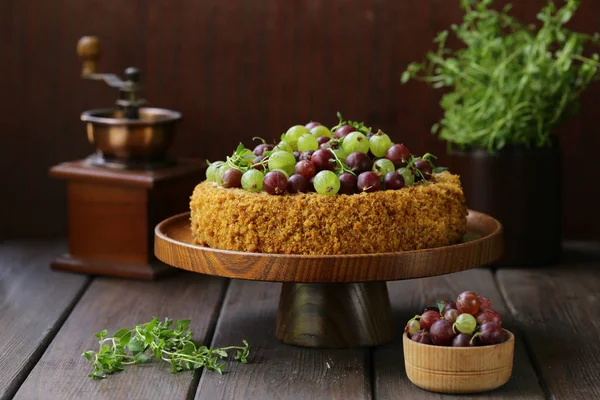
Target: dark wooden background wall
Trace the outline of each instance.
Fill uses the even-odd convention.
[[[338,110],[351,119],[368,121],[371,126],[380,127],[418,152],[432,151],[444,157],[445,146],[429,133],[430,126],[441,117],[438,106],[439,94],[418,83],[400,84],[401,71],[409,62],[422,59],[435,33],[460,19],[459,0],[227,0],[187,0],[169,1],[147,0],[65,0],[60,2],[43,0],[0,0],[0,175],[0,237],[66,234],[65,193],[64,182],[47,178],[47,168],[58,162],[82,158],[92,151],[78,114],[83,110],[112,105],[117,93],[99,83],[80,80],[80,63],[74,51],[79,36],[92,34],[101,37],[104,51],[100,69],[116,73],[133,64],[142,69],[147,98],[153,105],[180,110],[184,116],[173,150],[173,154],[221,159],[240,141],[256,136],[274,138],[290,126],[313,119],[333,124]],[[600,239],[600,210],[596,187],[599,177],[596,159],[600,149],[600,136],[597,131],[597,109],[600,98],[600,83],[585,95],[580,115],[562,129],[565,237]],[[571,26],[587,32],[600,31],[600,1],[586,0]],[[545,0],[517,0],[514,13],[531,21]]]

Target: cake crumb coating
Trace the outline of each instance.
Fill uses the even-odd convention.
[[[448,172],[433,175],[432,181],[400,189],[350,195],[325,196],[313,193],[287,194],[280,196],[219,187],[214,182],[204,181],[195,187],[190,203],[192,235],[197,244],[220,249],[250,252],[313,255],[359,254],[416,250],[455,244],[465,236],[467,208],[459,177]]]

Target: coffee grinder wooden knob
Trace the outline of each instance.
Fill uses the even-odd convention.
[[[100,42],[98,38],[94,36],[84,36],[78,41],[77,46],[77,55],[81,58],[82,62],[82,71],[81,73],[82,77],[86,77],[97,72],[97,64],[101,54],[100,47]]]

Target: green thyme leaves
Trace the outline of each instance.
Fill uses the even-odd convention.
[[[159,321],[156,317],[147,323],[137,325],[130,329],[123,328],[116,331],[112,337],[108,337],[108,331],[104,330],[94,335],[99,339],[99,351],[88,350],[81,355],[92,362],[93,372],[87,376],[96,379],[102,379],[109,375],[123,370],[126,365],[145,363],[154,358],[168,362],[171,366],[172,373],[201,368],[222,373],[225,364],[222,360],[228,357],[227,351],[235,349],[234,359],[246,364],[249,353],[249,343],[243,339],[243,345],[212,349],[205,346],[193,339],[193,334],[189,330],[190,320],[176,320],[174,329],[171,328],[173,321],[167,318],[163,321]]]
[[[402,83],[414,78],[423,81],[434,88],[451,87],[443,96],[440,104],[445,113],[443,119],[432,127],[432,132],[451,144],[461,147],[485,147],[492,153],[508,144],[542,147],[551,144],[551,133],[554,128],[577,111],[579,96],[588,85],[600,77],[599,55],[584,56],[584,49],[589,44],[597,44],[600,37],[572,31],[565,27],[581,4],[580,0],[567,0],[560,9],[551,2],[537,14],[538,26],[524,25],[509,15],[510,5],[499,11],[492,9],[493,0],[461,0],[461,6],[465,11],[461,24],[451,26],[451,30],[462,43],[457,50],[447,48],[448,31],[443,31],[436,37],[437,51],[428,52],[426,63],[411,63],[402,75]]]

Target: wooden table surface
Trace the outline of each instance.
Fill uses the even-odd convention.
[[[50,261],[66,249],[63,241],[9,241],[0,245],[0,398],[33,399],[423,399],[457,398],[424,391],[411,384],[405,375],[401,337],[384,347],[342,350],[316,350],[283,345],[275,339],[273,328],[281,284],[221,279],[181,271],[157,283],[94,277],[51,271],[48,267]],[[482,268],[438,277],[387,283],[398,330],[420,309],[442,298],[450,298],[464,290],[473,290],[490,297],[505,320],[504,326],[516,334],[516,344],[513,374],[509,382],[498,390],[468,398],[563,399],[600,399],[600,245],[568,242],[565,246],[565,260],[558,265],[548,267],[499,269]],[[206,343],[216,346],[236,344],[246,337],[252,347],[249,364],[229,362],[223,375],[205,371],[171,374],[169,366],[158,363],[130,366],[124,371],[99,382],[88,378],[91,364],[80,356],[83,351],[97,348],[95,333],[105,328],[111,331],[150,320],[153,316],[192,320],[191,330]]]

